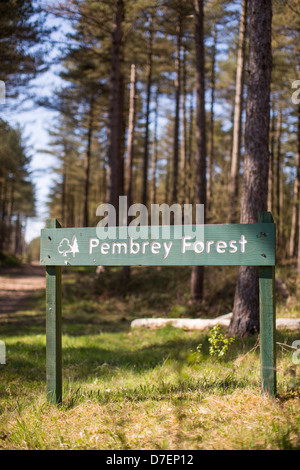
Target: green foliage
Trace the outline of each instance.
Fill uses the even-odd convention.
[[[216,359],[220,359],[224,358],[224,357],[228,351],[230,345],[235,341],[234,338],[226,338],[220,331],[220,326],[216,326],[211,330],[210,335],[208,340],[210,344],[209,352],[210,356]]]
[[[27,92],[24,87],[35,76],[44,69],[44,57],[41,52],[43,44],[41,39],[49,33],[44,26],[44,20],[37,2],[30,0],[9,0],[0,2],[0,45],[1,67],[1,80],[5,80],[7,96],[15,98],[20,90]]]
[[[203,358],[202,351],[203,353],[202,346],[203,346],[202,344],[198,344],[196,348],[196,350],[191,350],[187,357],[187,362],[191,364],[196,364],[200,363]]]

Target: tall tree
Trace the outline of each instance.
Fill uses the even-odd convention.
[[[275,139],[275,119],[274,106],[272,106],[272,114],[270,128],[270,159],[269,164],[268,187],[268,203],[267,207],[269,212],[272,212],[273,208],[274,198],[274,163],[275,157],[274,159]]]
[[[196,116],[196,161],[197,165],[196,174],[196,204],[204,204],[204,224],[206,216],[205,212],[206,198],[206,131],[205,108],[205,71],[204,48],[204,17],[203,0],[195,0],[195,10],[194,14],[195,22],[195,39],[196,61],[196,93],[197,97]],[[191,296],[194,301],[202,300],[203,296],[204,266],[196,266],[192,268],[191,283]]]
[[[240,157],[241,148],[242,126],[243,96],[245,59],[246,41],[247,13],[247,0],[242,0],[242,8],[240,22],[239,38],[237,64],[236,79],[236,86],[234,112],[233,138],[231,162],[231,167],[229,193],[229,202],[228,223],[235,223],[237,220],[237,205],[239,185]]]
[[[282,110],[279,108],[277,116],[276,144],[276,205],[276,214],[277,228],[278,228],[277,232],[280,250],[281,253],[282,243],[282,215],[283,217],[282,210],[283,210],[282,203],[283,198],[282,185],[282,153],[281,149],[282,127]]]
[[[156,89],[155,103],[155,107],[154,130],[153,141],[152,164],[151,187],[151,204],[155,204],[156,202],[156,192],[157,164],[158,148],[157,150],[158,139],[157,134],[158,126],[159,100],[159,88]]]
[[[91,166],[92,144],[92,139],[93,135],[94,123],[95,115],[94,117],[95,109],[95,96],[91,95],[90,97],[89,110],[88,122],[87,143],[84,166],[85,171],[84,192],[84,214],[83,223],[84,227],[89,227],[89,210],[90,188],[90,178]]]
[[[208,210],[210,209],[212,197],[213,172],[214,162],[214,118],[215,96],[215,81],[216,69],[215,71],[216,63],[217,35],[217,25],[216,22],[213,26],[213,41],[211,55],[211,75],[210,79],[211,99],[210,108],[209,131],[209,140],[208,163],[208,170],[207,193],[207,200]]]
[[[122,26],[124,19],[124,0],[115,0],[114,4],[113,23],[113,27],[111,35],[111,57],[110,66],[109,89],[109,112],[108,135],[108,164],[109,166],[107,174],[107,202],[113,205],[118,213],[119,203],[119,197],[123,192],[123,144],[124,130],[123,113],[124,97],[122,68],[123,58],[123,37]]]
[[[175,81],[175,105],[174,128],[173,153],[173,180],[172,199],[173,203],[177,203],[178,193],[178,180],[179,158],[179,151],[180,121],[180,99],[182,90],[181,89],[182,78],[181,63],[182,63],[181,56],[182,43],[183,29],[183,24],[182,11],[179,4],[179,8],[177,9],[176,26],[176,47],[175,68],[175,72],[176,76]]]
[[[296,254],[297,240],[299,236],[299,228],[298,221],[300,221],[299,212],[300,185],[300,104],[298,104],[298,109],[297,138],[297,142],[296,165],[296,174],[294,184],[293,198],[292,215],[291,237],[290,240],[290,257],[294,257]],[[300,251],[298,254],[300,260]]]
[[[249,11],[249,57],[247,111],[245,135],[245,155],[242,194],[241,209],[241,223],[255,223],[258,219],[258,213],[267,210],[267,199],[269,156],[268,146],[269,142],[269,112],[270,88],[272,61],[271,36],[272,12],[272,2],[268,0],[251,0]],[[235,295],[232,319],[229,328],[230,334],[242,336],[246,336],[259,330],[259,308],[258,271],[257,267],[240,267],[238,277]]]
[[[129,107],[128,132],[127,155],[127,169],[126,174],[127,172],[126,192],[128,200],[128,206],[132,205],[132,173],[133,167],[134,145],[135,130],[136,108],[136,67],[134,63],[131,66],[130,88]]]
[[[142,198],[142,203],[146,206],[148,199],[148,177],[149,155],[149,136],[150,114],[151,92],[152,85],[153,65],[153,20],[151,12],[149,18],[148,32],[147,49],[147,69],[146,102],[145,125],[144,149],[143,162],[143,175]]]

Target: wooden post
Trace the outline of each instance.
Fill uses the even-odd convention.
[[[262,391],[266,392],[272,396],[276,396],[276,342],[275,338],[276,332],[276,311],[275,270],[275,266],[260,266],[259,271],[260,312],[260,340],[261,362],[261,381]],[[275,223],[270,212],[264,212],[259,214],[259,222],[264,223]]]
[[[61,322],[61,267],[57,266],[46,266],[46,375],[47,397],[48,403],[60,403],[62,400],[62,365]],[[50,229],[54,228],[58,229],[62,227],[56,219],[48,219],[46,223],[46,228]],[[48,237],[47,243],[51,244],[51,237]]]

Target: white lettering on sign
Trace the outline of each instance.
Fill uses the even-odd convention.
[[[163,244],[164,248],[164,258],[166,258],[169,254],[172,246],[172,242],[168,242],[170,243],[168,245],[165,241]]]
[[[138,242],[130,238],[128,242],[102,242],[101,244],[99,239],[97,237],[89,239],[89,254],[92,255],[95,249],[100,250],[101,255],[114,254],[120,255],[125,254],[135,255],[139,253],[143,255],[148,254],[152,254],[157,255],[161,253],[164,259],[168,257],[172,249],[173,241],[165,242],[153,241],[155,242],[144,241]],[[198,240],[192,242],[192,236],[186,236],[182,237],[181,246],[181,253],[184,254],[188,251],[194,251],[194,253],[199,254],[205,252],[209,254],[214,251],[220,254],[227,253],[235,253],[239,251],[244,254],[247,241],[244,235],[241,235],[240,240],[231,240],[227,242],[223,240],[209,240],[205,242]]]
[[[109,244],[105,242],[101,244],[101,249],[100,247],[101,254],[108,254],[108,252],[110,248]]]
[[[193,239],[189,235],[182,238],[181,252],[184,253],[188,250],[192,250],[198,254],[202,253],[204,250],[208,253],[211,253],[212,246],[215,245],[215,249],[217,253],[225,253],[228,248],[228,253],[234,253],[238,251],[237,243],[240,243],[241,247],[241,253],[245,253],[245,246],[247,242],[244,235],[242,235],[239,241],[234,240],[230,240],[228,243],[222,240],[216,241],[211,240],[207,241],[205,245],[203,241],[197,241],[193,243],[187,241]]]
[[[244,235],[243,236],[242,234],[241,239],[239,242],[241,245],[241,252],[244,253],[245,251],[245,245],[247,242]]]
[[[91,254],[94,247],[97,247],[99,244],[99,239],[97,238],[90,238],[89,241],[89,254]]]
[[[233,253],[237,252],[238,249],[236,245],[237,242],[235,240],[231,240],[230,242],[229,240],[229,247],[232,249],[228,251],[231,253]]]
[[[125,254],[127,254],[127,244],[124,242],[113,242],[112,245],[112,254],[115,254],[117,250],[118,254],[121,254],[123,252]]]

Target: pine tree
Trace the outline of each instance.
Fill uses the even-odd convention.
[[[267,191],[269,156],[268,150],[269,140],[269,109],[271,74],[272,61],[271,40],[272,6],[270,0],[252,0],[250,4],[249,19],[249,66],[246,129],[245,134],[245,158],[241,207],[241,223],[255,223],[258,219],[258,213],[267,210]],[[239,271],[233,310],[233,317],[229,329],[230,334],[244,336],[259,331],[259,316],[258,271],[256,267],[242,266]]]
[[[130,90],[130,94],[129,101],[130,99],[129,108],[128,138],[127,155],[127,160],[126,164],[127,170],[126,192],[128,200],[128,206],[132,205],[132,176],[133,168],[134,146],[135,132],[136,110],[136,67],[134,63],[131,66]]]
[[[237,62],[236,83],[235,103],[234,110],[233,144],[232,145],[231,170],[229,194],[229,204],[228,223],[235,223],[237,220],[237,203],[239,184],[240,158],[241,147],[242,125],[243,97],[244,78],[246,39],[247,11],[247,0],[242,0],[242,9],[240,22],[239,41]]]
[[[111,36],[111,55],[110,66],[109,89],[109,109],[108,132],[108,160],[109,168],[107,174],[107,201],[114,206],[116,210],[116,214],[118,214],[119,202],[119,196],[123,194],[123,147],[124,131],[123,120],[124,98],[122,65],[123,61],[123,39],[122,26],[124,19],[124,0],[114,0],[113,26]]]
[[[197,164],[196,175],[196,204],[204,204],[204,222],[205,224],[206,188],[206,133],[205,110],[205,75],[204,52],[204,13],[202,0],[195,0],[195,38],[196,60],[196,87],[197,97],[196,120],[196,160]],[[191,296],[194,301],[202,300],[203,296],[204,266],[196,266],[192,268],[191,283]]]
[[[35,77],[46,68],[45,61],[43,54],[44,39],[49,35],[49,30],[44,27],[44,20],[40,8],[32,0],[25,0],[21,1],[6,1],[0,3],[0,47],[1,69],[1,80],[5,82],[6,88],[6,97],[16,97],[20,92],[24,93],[28,92],[28,84],[31,79]]]
[[[300,232],[299,228],[300,226],[298,220],[300,220],[299,212],[300,186],[300,105],[298,105],[298,113],[297,136],[297,142],[296,167],[296,173],[294,182],[293,195],[292,220],[291,230],[290,245],[290,250],[289,254],[292,258],[296,255],[297,241]],[[300,251],[298,251],[298,259],[300,259]]]

